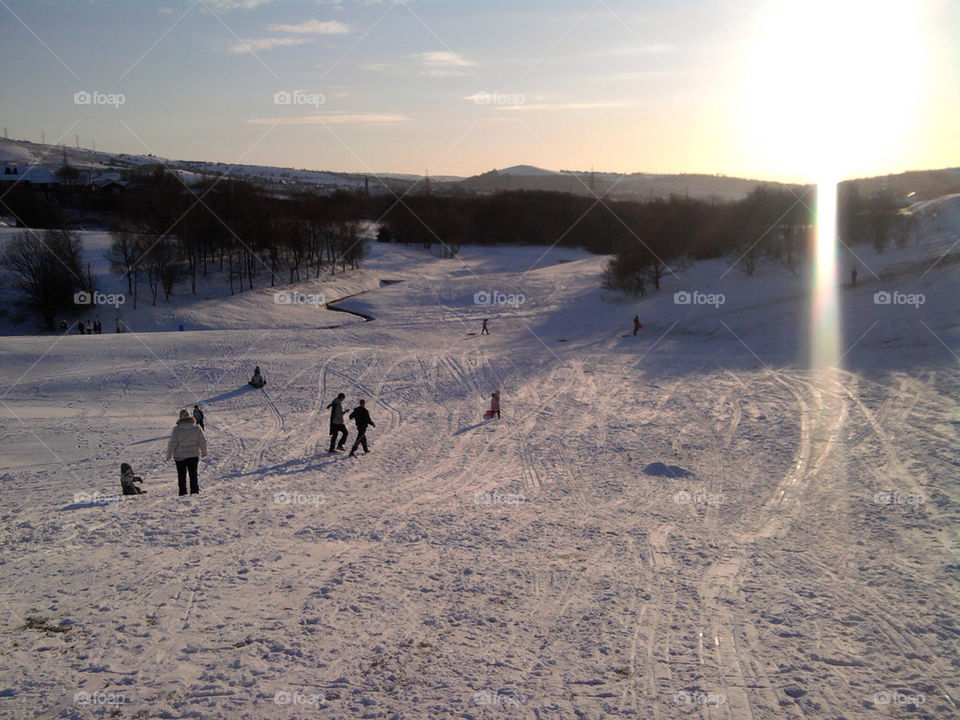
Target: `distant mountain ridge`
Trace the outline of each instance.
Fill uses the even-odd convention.
[[[520,164],[465,178],[457,176],[422,176],[406,173],[352,173],[160,158],[150,155],[115,153],[58,145],[50,145],[0,138],[0,162],[6,167],[36,167],[52,173],[66,163],[80,170],[85,180],[96,183],[102,175],[159,164],[174,172],[186,183],[191,184],[228,176],[255,182],[278,194],[314,191],[325,193],[368,190],[372,193],[393,194],[431,192],[438,194],[489,193],[518,190],[561,192],[620,200],[646,200],[673,195],[728,201],[741,199],[760,185],[788,186],[779,182],[705,174],[612,173],[599,171],[551,170],[527,164]],[[960,191],[960,168],[908,172],[856,180],[863,193],[888,192],[900,198],[922,200]]]

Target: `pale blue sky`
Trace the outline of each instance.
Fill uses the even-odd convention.
[[[713,172],[777,179],[805,179],[806,170],[776,151],[789,137],[754,143],[759,130],[744,121],[745,113],[769,126],[788,110],[771,104],[753,109],[771,76],[753,72],[767,64],[795,72],[772,97],[795,97],[799,109],[809,104],[810,78],[796,77],[796,59],[771,57],[770,43],[757,45],[757,37],[785,30],[770,18],[797,0],[505,1],[409,0],[406,4],[372,0],[171,0],[167,2],[0,0],[0,119],[11,137],[65,141],[120,152],[150,152],[167,157],[365,172],[380,171],[467,175],[523,162],[555,169],[599,169],[624,172]],[[897,126],[901,136],[856,160],[848,172],[859,175],[960,164],[958,73],[959,4],[945,0],[917,0],[913,19],[895,23],[916,37],[893,38],[922,88],[907,97],[915,112]],[[123,105],[74,103],[75,92],[123,94]],[[856,77],[873,49],[867,44],[842,74]],[[904,105],[897,76],[888,103]],[[274,102],[277,92],[297,93],[289,105]],[[876,8],[863,0],[837,0]],[[886,116],[882,102],[870,112]]]

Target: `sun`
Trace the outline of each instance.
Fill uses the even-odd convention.
[[[855,174],[863,167],[875,168],[895,159],[906,136],[919,127],[924,81],[931,62],[924,30],[923,1],[907,0],[784,0],[770,4],[762,14],[743,54],[741,118],[745,149],[765,166],[774,165],[782,175],[811,180]]]

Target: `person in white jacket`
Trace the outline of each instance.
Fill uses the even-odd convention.
[[[196,423],[187,410],[180,410],[178,422],[171,433],[168,443],[166,457],[167,461],[173,458],[176,464],[178,478],[179,492],[181,496],[187,494],[186,478],[188,471],[190,476],[190,494],[199,493],[198,478],[197,473],[200,456],[207,457],[207,444],[203,431]]]

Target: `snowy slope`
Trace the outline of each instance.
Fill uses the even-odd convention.
[[[232,326],[214,300],[189,306],[201,330],[78,337],[17,337],[0,340],[3,425],[0,488],[2,603],[0,717],[329,718],[798,718],[957,717],[958,448],[960,437],[956,261],[935,262],[960,235],[947,198],[914,246],[862,254],[859,286],[842,289],[845,369],[819,374],[805,368],[807,276],[769,266],[750,279],[717,263],[694,264],[637,303],[614,298],[598,288],[605,259],[562,248],[465,249],[459,259],[440,260],[417,250],[372,244],[362,272],[370,291],[342,303],[377,319],[332,329],[270,326],[283,315],[263,296],[261,326]],[[201,495],[178,499],[172,465],[161,456],[177,410],[199,402],[206,409],[210,456],[201,462]],[[328,456],[326,405],[341,390],[349,408],[365,396],[374,420],[369,457]],[[147,495],[108,504],[123,460],[144,477]],[[920,308],[873,305],[875,291],[926,292]],[[674,291],[726,294],[720,307],[673,304]],[[503,395],[503,419],[484,423],[481,414],[495,388]],[[243,385],[256,363],[269,381],[264,393]],[[645,324],[637,338],[629,334],[634,312]],[[475,335],[486,316],[492,334]]]

